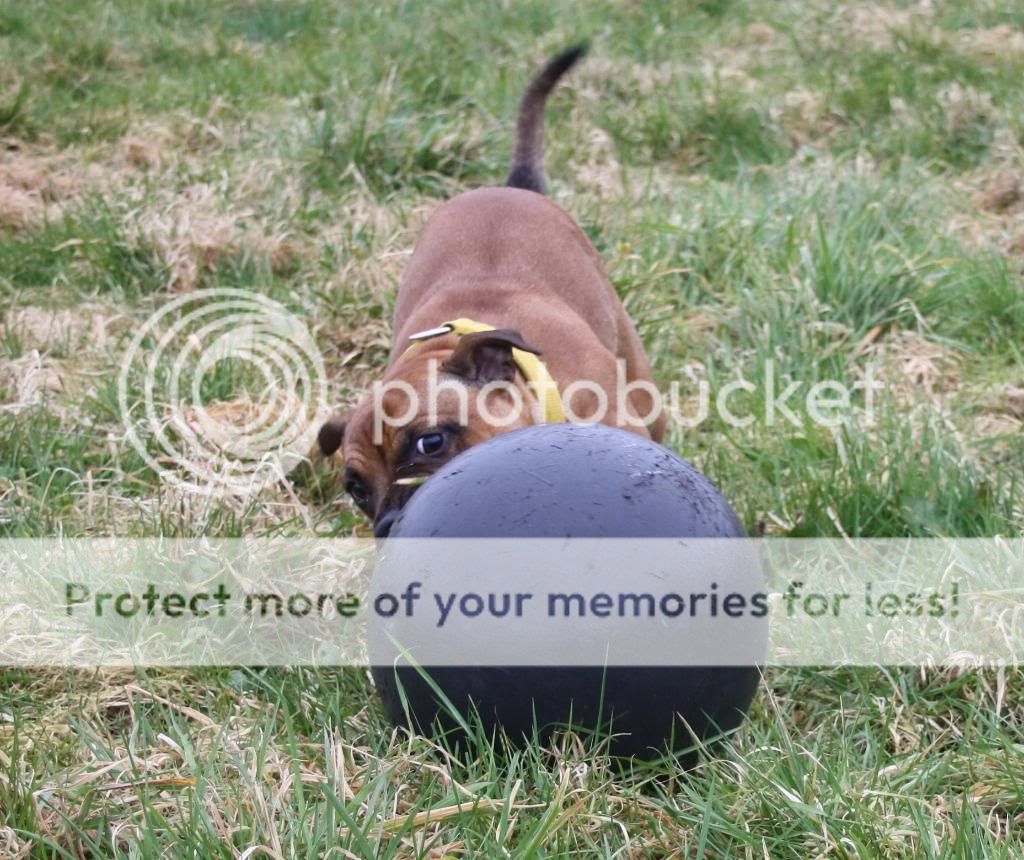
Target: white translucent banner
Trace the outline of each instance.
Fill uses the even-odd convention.
[[[1024,660],[1024,540],[612,539],[428,539],[384,541],[299,539],[204,540],[57,539],[0,541],[0,664],[24,666],[205,665],[381,665],[410,660],[424,666],[944,665],[1007,666]]]

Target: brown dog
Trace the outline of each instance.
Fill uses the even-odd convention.
[[[319,445],[326,456],[343,448],[345,490],[374,522],[377,537],[386,536],[394,519],[419,482],[464,449],[497,434],[547,420],[563,420],[563,408],[574,420],[602,422],[662,440],[666,421],[650,380],[650,368],[635,330],[607,278],[596,250],[568,215],[543,195],[543,118],[546,99],[561,76],[584,54],[583,45],[554,57],[531,82],[521,102],[513,161],[506,187],[488,187],[461,194],[439,208],[428,223],[400,282],[394,321],[396,339],[383,380],[352,412],[333,417],[319,431]]]

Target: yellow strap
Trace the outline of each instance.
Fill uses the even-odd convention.
[[[566,421],[558,385],[537,355],[512,347],[513,360],[529,386],[540,402],[542,412],[541,419],[542,423],[560,423]],[[495,326],[479,323],[463,317],[445,323],[436,329],[432,329],[422,335],[412,335],[415,341],[423,340],[449,332],[462,336],[468,334],[494,330]]]

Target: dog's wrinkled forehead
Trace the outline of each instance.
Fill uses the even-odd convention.
[[[388,461],[388,454],[393,445],[393,440],[389,431],[375,445],[373,415],[364,402],[353,411],[345,427],[340,451],[344,469],[346,474],[357,473],[368,485],[380,484],[374,488],[380,493],[386,490],[386,483],[391,470]]]

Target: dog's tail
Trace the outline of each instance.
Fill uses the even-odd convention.
[[[545,190],[543,163],[544,135],[544,112],[547,99],[559,80],[587,51],[589,46],[584,42],[568,49],[550,59],[540,72],[531,80],[520,103],[515,143],[507,186],[535,191],[543,194]]]

